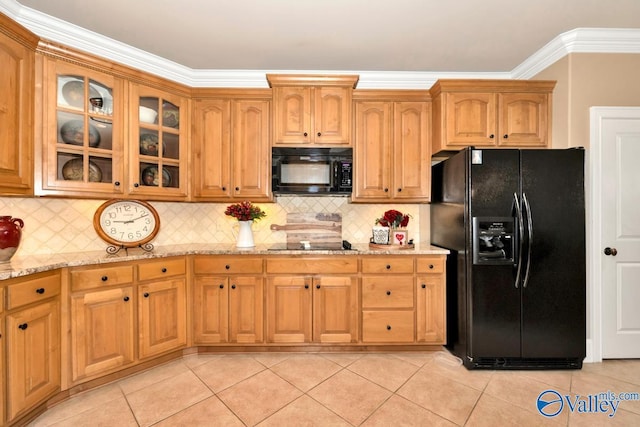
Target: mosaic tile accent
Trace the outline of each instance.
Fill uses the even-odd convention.
[[[89,200],[42,198],[16,198],[0,197],[0,215],[9,215],[23,219],[25,224],[21,244],[15,256],[21,256],[103,250],[106,246],[93,229],[93,214],[105,200]],[[316,197],[282,196],[276,198],[276,203],[259,204],[268,216],[253,225],[255,244],[286,243],[285,231],[273,231],[269,228],[272,223],[285,224],[287,212],[338,213],[342,214],[343,238],[353,243],[367,243],[376,219],[389,209],[397,209],[412,216],[409,226],[409,237],[417,241],[428,241],[428,217],[429,205],[407,204],[351,204],[348,197]],[[236,220],[223,214],[229,203],[199,203],[151,202],[161,217],[161,229],[153,244],[157,246],[191,243],[235,243],[234,231]]]

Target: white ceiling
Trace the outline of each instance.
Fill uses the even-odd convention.
[[[36,22],[43,17],[58,18],[76,34],[88,30],[192,70],[250,70],[345,71],[456,73],[510,73],[532,55],[563,33],[578,28],[609,28],[640,29],[640,0],[289,0],[0,0],[0,4],[27,23],[38,34]]]

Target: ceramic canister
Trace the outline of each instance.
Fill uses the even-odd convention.
[[[0,262],[6,262],[12,257],[17,250],[21,239],[22,229],[24,226],[24,222],[18,218],[13,218],[10,216],[0,216]]]

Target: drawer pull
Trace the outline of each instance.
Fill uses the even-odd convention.
[[[108,276],[104,275],[106,276],[102,276],[101,279],[104,283],[105,282],[108,280]]]
[[[220,284],[219,287],[221,289],[225,288],[224,287],[224,284]]]
[[[38,288],[37,290],[36,288],[36,293],[40,294],[41,295],[45,293],[45,289],[43,288]]]
[[[387,325],[386,328],[387,330],[391,330],[392,329],[391,325]]]
[[[149,293],[147,292],[146,292],[142,295],[146,298],[150,297],[149,296]]]
[[[122,299],[126,302],[128,302],[130,300],[129,296],[126,296]]]
[[[391,291],[389,289],[387,292],[386,290],[386,295],[390,296],[391,295]]]
[[[426,288],[426,284],[424,283],[422,283],[421,286],[422,289],[425,289]]]
[[[230,269],[230,265],[226,264],[228,265],[225,265],[225,269],[228,270]]]
[[[391,269],[391,265],[387,264],[386,267],[387,270],[390,270]]]
[[[27,323],[23,323],[18,326],[18,328],[22,330],[26,330],[28,328],[28,324]]]
[[[236,289],[236,285],[234,284],[232,284],[231,288],[234,289]]]
[[[433,263],[432,265],[431,263],[429,266],[429,269],[433,269],[434,267]]]
[[[167,268],[165,267],[164,266],[161,270],[162,273],[166,273],[167,272]]]

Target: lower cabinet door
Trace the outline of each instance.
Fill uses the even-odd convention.
[[[13,420],[26,408],[31,408],[59,389],[60,385],[60,336],[59,303],[56,299],[16,312],[7,315],[6,319],[7,335],[7,382],[8,386],[7,401],[8,420]]]
[[[197,276],[194,278],[193,295],[193,338],[195,344],[209,344],[224,343],[228,342],[228,300],[229,288],[226,276]]]
[[[314,278],[313,287],[313,341],[324,343],[349,343],[358,341],[358,292],[357,281],[355,277],[326,276]]]
[[[268,342],[277,343],[302,343],[311,341],[312,327],[312,278],[303,276],[278,276],[268,278],[267,290],[267,307],[268,313],[267,338]]]
[[[229,280],[229,341],[237,343],[259,343],[264,341],[263,324],[263,283],[262,278],[249,276],[231,276]]]
[[[445,283],[445,277],[441,274],[426,275],[417,277],[417,298],[416,313],[417,335],[417,341],[421,343],[436,344],[446,344],[446,330]]]
[[[73,382],[90,377],[105,374],[133,362],[134,358],[134,304],[132,287],[126,287],[78,294],[71,297],[71,318],[72,378]]]
[[[142,284],[138,285],[138,319],[139,341],[139,355],[140,359],[156,355],[186,346],[186,279],[182,278]]]

